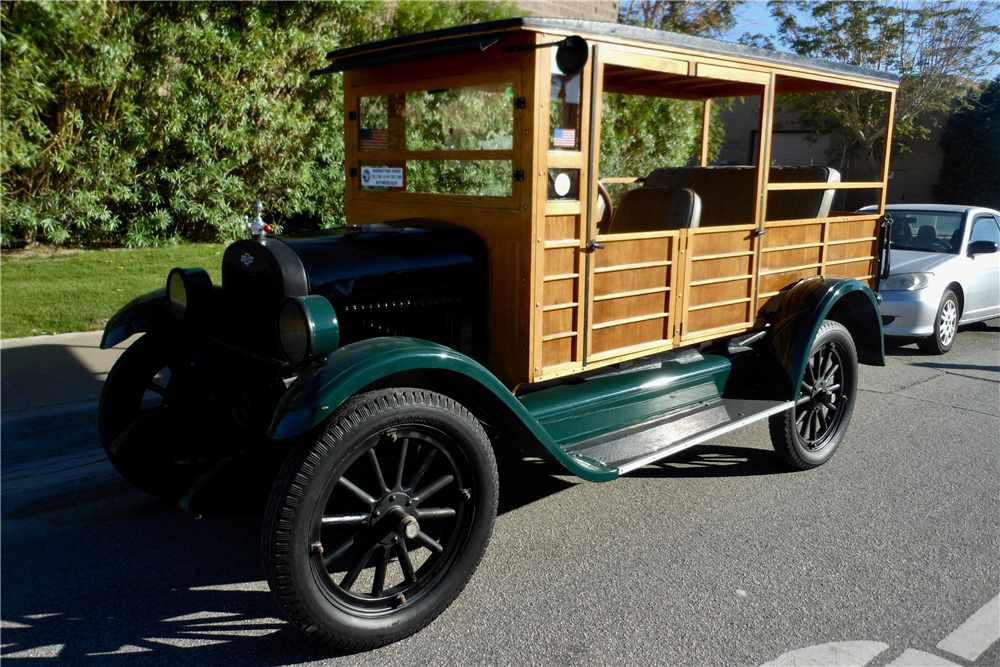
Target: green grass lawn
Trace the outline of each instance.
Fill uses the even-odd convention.
[[[0,338],[11,338],[102,329],[107,320],[122,306],[137,296],[165,285],[167,274],[174,267],[207,269],[215,285],[221,284],[221,260],[225,246],[213,244],[195,244],[185,246],[129,250],[104,250],[84,251],[41,258],[19,258],[4,253],[0,267]]]

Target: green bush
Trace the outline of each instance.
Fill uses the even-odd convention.
[[[0,155],[0,193],[3,209],[1,237],[6,246],[16,241],[139,246],[167,244],[181,238],[228,241],[243,234],[243,218],[255,196],[264,200],[270,222],[281,224],[296,216],[308,216],[326,227],[344,224],[344,167],[341,75],[308,77],[331,49],[418,31],[513,15],[512,4],[485,2],[433,3],[411,2],[224,3],[14,2],[0,5],[2,144]]]

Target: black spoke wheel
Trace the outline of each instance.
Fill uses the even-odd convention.
[[[176,378],[171,369],[175,364],[169,345],[148,333],[130,345],[121,355],[109,373],[104,385],[98,411],[98,427],[105,453],[118,472],[133,485],[145,492],[175,502],[195,479],[221,457],[215,450],[228,440],[223,423],[217,418],[217,408],[207,401],[178,405],[174,399]]]
[[[492,533],[498,494],[497,468],[490,444],[478,421],[461,405],[444,396],[417,389],[388,389],[361,395],[345,403],[314,437],[306,439],[290,454],[276,482],[265,515],[263,541],[265,571],[279,605],[298,627],[321,643],[344,650],[365,650],[400,640],[426,626],[457,597],[477,567]]]
[[[779,456],[792,467],[804,470],[819,466],[831,458],[843,439],[852,415],[857,389],[857,355],[855,346],[849,332],[839,323],[827,320],[819,327],[794,406],[790,411],[772,416],[769,421],[772,443]]]

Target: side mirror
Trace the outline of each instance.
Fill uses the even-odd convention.
[[[992,241],[984,240],[978,240],[969,244],[967,248],[967,255],[972,256],[979,254],[992,254],[998,252],[998,244]]]
[[[555,59],[558,67],[565,76],[571,77],[583,70],[589,60],[589,46],[585,39],[576,35],[572,35],[562,40],[557,48]]]

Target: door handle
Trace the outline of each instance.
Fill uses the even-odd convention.
[[[587,242],[586,248],[586,252],[593,252],[597,249],[604,249],[605,247],[604,245],[596,242],[596,241],[592,239]]]

